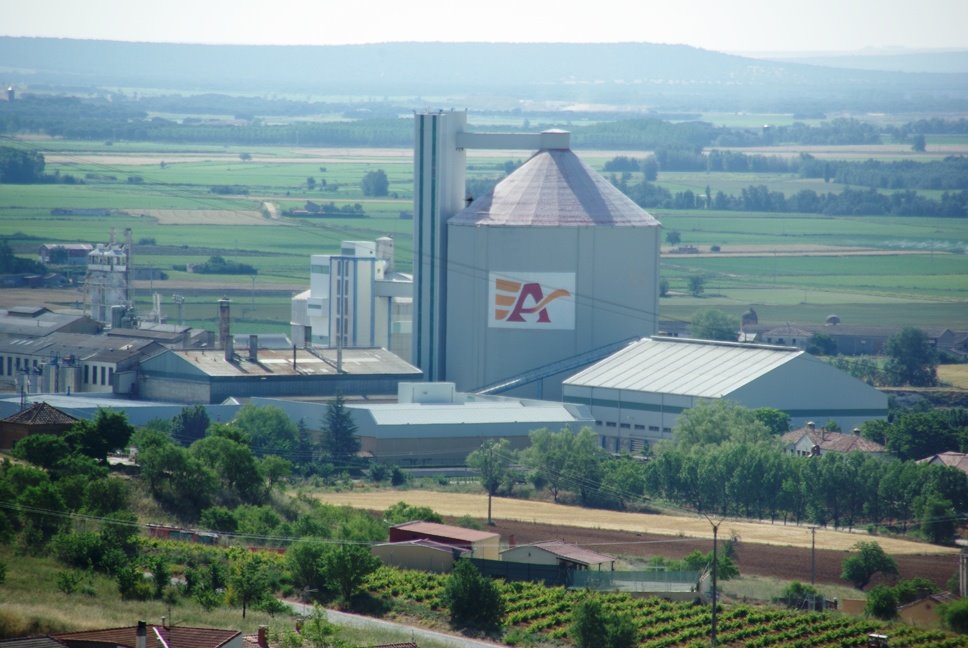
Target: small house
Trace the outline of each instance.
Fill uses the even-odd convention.
[[[518,546],[501,552],[501,561],[554,566],[568,569],[581,570],[595,569],[601,571],[614,571],[615,558],[595,551],[562,541],[549,541],[538,543]]]
[[[493,560],[499,560],[500,535],[496,533],[476,530],[432,522],[416,521],[392,526],[389,532],[389,543],[398,543],[419,540],[429,540],[444,545],[456,548],[471,553],[472,557]]]

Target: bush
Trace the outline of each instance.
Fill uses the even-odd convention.
[[[481,575],[478,569],[469,560],[463,559],[458,561],[453,571],[446,581],[443,598],[450,611],[451,623],[485,629],[495,627],[500,625],[505,613],[504,601],[496,585],[489,579]]]

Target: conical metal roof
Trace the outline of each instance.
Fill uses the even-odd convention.
[[[582,161],[570,150],[541,150],[510,175],[495,186],[492,192],[476,200],[449,219],[448,224],[467,226],[523,226],[540,227],[549,226],[568,227],[607,226],[630,227],[658,227],[659,222]]]

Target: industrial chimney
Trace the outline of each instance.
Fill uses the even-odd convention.
[[[250,362],[257,363],[258,361],[258,334],[250,334],[249,337],[248,355],[248,359]]]
[[[234,354],[233,341],[230,332],[230,300],[226,298],[218,300],[219,312],[219,338],[224,350],[224,355],[226,362],[232,362]]]
[[[147,640],[147,626],[145,621],[140,620],[137,625],[136,636],[136,648],[146,648]]]

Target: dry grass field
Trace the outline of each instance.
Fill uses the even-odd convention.
[[[957,365],[939,365],[937,369],[938,376],[941,381],[953,387],[968,390],[968,364],[961,364]]]
[[[710,523],[704,517],[631,513],[580,508],[544,502],[503,498],[493,498],[493,515],[494,519],[549,524],[562,527],[608,530],[694,538],[712,538]],[[443,516],[469,515],[484,518],[487,508],[486,495],[447,493],[417,490],[409,491],[380,490],[365,492],[318,493],[316,497],[323,502],[372,510],[383,510],[402,500],[412,505],[427,506]],[[811,534],[808,527],[729,519],[721,524],[721,534],[739,535],[745,545],[756,544],[811,548]],[[956,554],[956,549],[878,536],[877,541],[890,555]],[[817,547],[829,550],[846,551],[857,542],[873,538],[863,531],[850,532],[820,529],[816,537]]]

